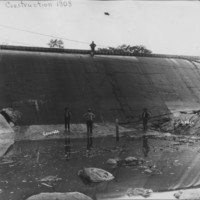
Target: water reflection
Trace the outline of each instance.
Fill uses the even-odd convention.
[[[115,139],[111,137],[106,138],[106,142],[103,143],[105,150],[101,150],[102,146],[102,138],[95,138],[96,149],[100,152],[92,154],[88,159],[85,150],[85,138],[78,139],[74,139],[69,132],[65,132],[65,139],[52,139],[29,141],[17,141],[8,151],[7,156],[9,156],[9,160],[1,160],[0,169],[0,176],[3,181],[9,180],[8,186],[12,189],[13,182],[20,185],[20,190],[25,194],[29,192],[25,186],[20,183],[27,178],[25,171],[30,175],[31,179],[39,178],[44,175],[44,171],[50,175],[55,169],[55,163],[59,173],[58,176],[69,181],[64,181],[59,184],[59,190],[73,191],[77,190],[89,195],[94,199],[108,199],[111,195],[114,200],[119,195],[124,194],[130,186],[134,188],[150,188],[155,191],[180,189],[181,188],[196,187],[200,185],[200,155],[198,151],[199,147],[199,142],[190,146],[180,146],[178,152],[176,149],[177,145],[173,145],[171,141],[165,140],[147,135],[137,138],[130,142],[126,140],[126,144],[121,138],[120,143],[124,145],[125,150],[120,158],[125,158],[131,155],[148,157],[144,161],[144,166],[150,166],[151,163],[155,164],[157,169],[163,174],[150,176],[144,172],[147,168],[140,168],[136,166],[125,167],[121,165],[115,168],[104,163],[109,159],[119,155],[122,150],[111,152],[107,150],[113,150],[112,146]],[[113,181],[100,184],[86,184],[77,176],[77,172],[85,167],[96,167],[104,169],[113,174],[115,178]],[[36,182],[33,182],[33,187],[36,188],[35,192],[40,193],[41,189]],[[9,175],[15,174],[16,177],[21,177],[17,181]],[[0,188],[4,188],[4,181],[0,183]],[[37,161],[37,152],[41,153]],[[63,159],[64,155],[71,159]],[[3,164],[2,163],[11,161],[11,163]],[[160,148],[165,149],[160,151]],[[23,170],[18,170],[19,168]]]
[[[64,143],[65,151],[65,157],[68,161],[70,159],[71,155],[71,144],[70,133],[71,132],[65,131],[65,145]]]
[[[143,142],[143,151],[144,157],[147,157],[150,150],[149,144],[148,141],[148,136],[144,135],[142,138]]]

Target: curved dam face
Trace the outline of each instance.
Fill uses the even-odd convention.
[[[88,107],[92,108],[96,114],[96,122],[113,122],[117,117],[121,121],[126,122],[130,120],[138,119],[144,107],[148,108],[154,116],[175,112],[176,110],[191,109],[198,109],[200,105],[200,65],[198,62],[181,59],[146,57],[114,56],[110,55],[97,55],[93,57],[89,55],[46,52],[38,52],[11,50],[0,50],[0,104],[1,108],[10,107],[20,111],[23,115],[18,125],[39,125],[64,124],[64,110],[65,106],[70,107],[73,116],[72,123],[79,123],[84,121],[83,116]]]

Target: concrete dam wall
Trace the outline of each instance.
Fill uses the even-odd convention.
[[[137,120],[145,106],[151,111],[153,116],[174,112],[178,110],[193,109],[199,109],[200,105],[200,63],[194,60],[184,59],[147,57],[143,57],[107,55],[97,55],[93,57],[87,54],[54,52],[26,51],[22,51],[15,49],[0,49],[0,108],[11,107],[21,112],[22,117],[18,124],[19,126],[62,124],[64,123],[64,109],[66,105],[72,110],[72,123],[80,123],[84,122],[83,115],[89,106],[97,115],[96,122],[113,122],[117,117],[121,122],[126,122],[132,120]]]

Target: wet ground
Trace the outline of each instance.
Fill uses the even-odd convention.
[[[66,152],[65,141],[60,139],[37,141],[20,141],[15,143],[6,156],[0,160],[0,199],[5,200],[23,200],[32,195],[42,192],[61,192],[78,191],[90,196],[94,199],[102,199],[118,197],[125,194],[128,188],[138,188],[140,187],[150,189],[154,191],[160,191],[173,190],[183,188],[196,187],[200,185],[200,142],[196,140],[181,142],[182,138],[158,138],[150,136],[146,139],[138,138],[122,137],[119,142],[116,142],[114,137],[94,138],[94,147],[88,155],[86,149],[86,139],[71,139],[71,158],[67,160],[65,156]],[[89,184],[82,181],[77,175],[78,171],[85,167],[95,167],[104,169],[112,173],[116,177],[112,182],[95,184]],[[121,160],[129,156],[133,156],[144,160],[140,165],[126,165],[122,163],[117,166],[111,166],[105,162],[110,158],[114,158],[118,157]],[[47,181],[40,181],[47,176],[52,176],[58,179]]]

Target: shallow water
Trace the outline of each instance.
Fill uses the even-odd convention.
[[[120,142],[116,143],[115,138],[109,137],[105,138],[94,138],[94,147],[89,156],[86,153],[86,139],[70,139],[71,158],[67,161],[65,158],[66,151],[70,149],[66,146],[66,141],[60,139],[37,141],[22,141],[16,142],[7,155],[0,163],[0,187],[3,191],[0,195],[0,199],[21,200],[25,199],[30,196],[42,192],[61,192],[78,191],[90,196],[94,199],[105,199],[111,197],[113,198],[125,194],[128,188],[137,188],[141,187],[158,191],[174,190],[181,188],[195,187],[199,185],[200,181],[200,166],[199,143],[190,146],[185,144],[181,145],[172,145],[176,142],[162,139],[149,138],[145,142],[141,137],[140,139],[120,138]],[[100,183],[86,184],[77,175],[78,171],[85,167],[95,167],[104,169],[112,173],[115,177],[114,181]],[[128,156],[132,156],[144,159],[144,163],[139,166],[132,166],[122,165],[115,167],[105,163],[110,158],[114,158],[118,157],[122,160]],[[58,181],[45,183],[50,186],[43,185],[40,179],[51,175],[63,179]],[[152,173],[146,173],[144,167],[151,169],[155,167],[156,172]],[[150,150],[148,153],[148,146]]]

